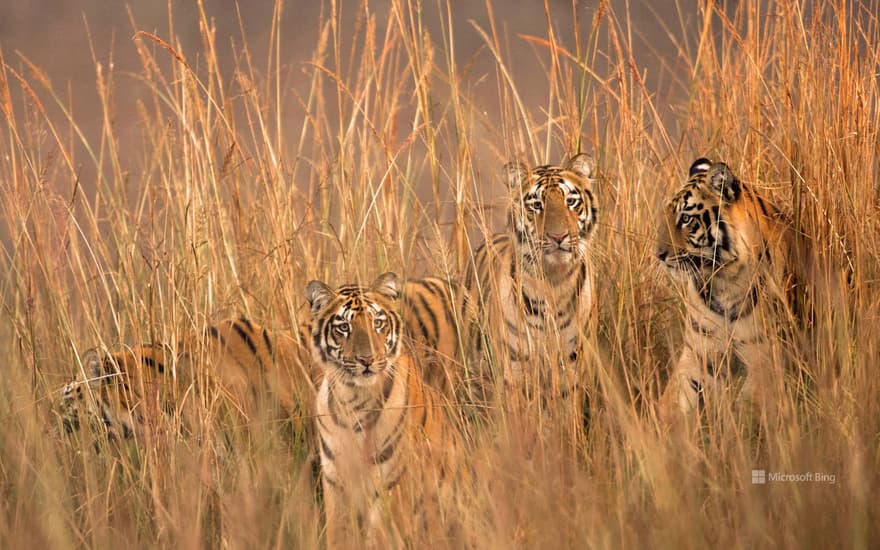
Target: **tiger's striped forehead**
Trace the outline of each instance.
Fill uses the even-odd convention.
[[[534,168],[530,173],[530,177],[524,181],[524,191],[527,193],[542,193],[545,188],[552,186],[559,186],[567,193],[577,192],[582,182],[574,173],[559,166],[551,165],[544,165]]]
[[[565,195],[575,194],[579,192],[578,188],[576,187],[569,181],[560,179],[558,182],[550,183],[535,183],[525,190],[525,195],[535,195],[540,198],[544,195],[545,191],[556,188],[557,189],[561,189]]]
[[[571,171],[555,165],[542,165],[531,170],[528,178],[524,178],[521,190],[521,196],[527,203],[536,200],[541,201],[547,199],[548,194],[552,196],[558,192],[563,198],[570,197],[578,197],[592,204],[593,198],[591,190],[583,179]]]
[[[347,285],[340,288],[337,292],[337,299],[338,303],[331,308],[338,316],[350,321],[359,313],[369,313],[374,319],[382,319],[387,318],[390,305],[382,302],[387,302],[387,298],[378,295],[361,286],[353,285]]]
[[[706,176],[707,172],[703,171],[697,173],[690,177],[685,185],[675,194],[670,202],[670,206],[676,213],[684,211],[701,210],[708,205],[713,205],[719,202],[718,198],[712,190],[707,188]]]
[[[676,212],[700,210],[705,206],[706,199],[701,189],[696,185],[687,185],[676,194],[670,204]]]

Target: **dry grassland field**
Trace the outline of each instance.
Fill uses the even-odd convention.
[[[0,548],[320,548],[324,547],[489,548],[876,548],[880,543],[880,10],[877,0],[801,1],[621,1],[287,0],[106,3],[83,2],[8,2],[0,16]],[[479,244],[506,230],[508,208],[522,212],[523,200],[503,179],[506,162],[554,166],[582,151],[595,161],[590,183],[597,211],[586,255],[594,288],[592,305],[574,318],[582,346],[575,365],[582,393],[520,389],[501,380],[514,361],[493,342],[494,397],[476,405],[460,382],[481,359],[464,350],[429,366],[442,371],[456,390],[434,394],[454,442],[402,456],[410,492],[378,486],[368,518],[340,511],[343,537],[327,537],[327,491],[316,429],[315,361],[296,331],[310,322],[308,282],[368,284],[390,270],[404,281],[432,275],[460,293]],[[799,308],[789,307],[771,275],[756,275],[745,285],[755,304],[778,304],[748,337],[772,346],[772,358],[757,362],[739,356],[746,339],[721,336],[720,361],[695,361],[694,406],[681,412],[671,391],[680,358],[707,332],[686,309],[688,279],[658,260],[659,237],[709,219],[670,218],[666,211],[699,156],[724,162],[745,188],[782,211],[762,218],[757,205],[745,215],[779,222],[803,248],[789,256],[742,247],[739,256],[809,274],[787,289],[800,292]],[[562,344],[549,330],[534,345],[525,370],[545,368]],[[487,308],[476,320],[487,335],[509,323],[499,310]],[[225,384],[220,371],[236,361],[247,381]],[[739,243],[734,215],[723,214],[726,244]],[[218,330],[240,348],[215,355]],[[440,474],[433,459],[442,453],[451,466]],[[458,315],[448,336],[468,332]]]

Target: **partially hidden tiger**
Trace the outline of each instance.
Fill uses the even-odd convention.
[[[440,279],[413,279],[402,285],[395,273],[385,273],[368,287],[350,284],[334,289],[316,280],[307,286],[308,309],[299,313],[300,330],[269,330],[243,318],[213,324],[199,337],[178,344],[177,351],[163,344],[144,344],[109,354],[91,350],[82,358],[86,377],[66,385],[61,406],[64,431],[77,432],[87,424],[105,433],[112,440],[143,438],[148,429],[168,424],[175,416],[190,427],[205,410],[204,387],[209,387],[233,405],[245,421],[263,405],[277,402],[282,417],[299,419],[303,433],[316,433],[325,507],[328,547],[344,547],[356,539],[375,546],[405,539],[423,526],[418,513],[396,514],[393,526],[381,512],[390,503],[399,508],[417,501],[420,508],[439,504],[440,495],[427,490],[439,486],[453,468],[449,454],[460,445],[445,398],[422,379],[423,364],[413,356],[413,351],[426,358],[455,353],[451,347],[428,350],[413,344],[428,330],[433,340],[444,325],[433,320],[437,300],[448,300],[451,295]],[[401,311],[404,302],[408,326],[416,338],[408,337]],[[441,386],[445,375],[440,371],[434,378]]]
[[[415,520],[425,514],[416,512],[429,504],[430,490],[443,481],[451,467],[450,455],[458,440],[443,398],[423,381],[420,368],[404,343],[403,322],[399,311],[400,283],[394,272],[380,275],[369,287],[350,284],[334,289],[319,281],[310,282],[306,292],[312,315],[309,344],[314,361],[323,371],[316,402],[316,417],[327,528],[327,544],[332,549],[362,542],[375,547],[398,546],[417,525],[405,525],[405,519]],[[382,514],[387,509],[402,510],[401,514]]]
[[[530,169],[520,163],[507,163],[502,172],[511,197],[506,230],[493,236],[476,249],[466,265],[463,281],[450,282],[431,277],[406,284],[402,309],[407,334],[418,348],[429,352],[442,367],[425,369],[431,384],[448,390],[453,386],[461,402],[487,404],[494,399],[497,385],[517,387],[510,395],[523,395],[543,401],[557,397],[567,398],[581,391],[584,378],[582,359],[584,341],[593,326],[593,266],[590,247],[597,223],[598,203],[593,187],[594,161],[588,154],[579,154],[558,165],[541,165]]]
[[[541,165],[530,169],[520,163],[510,163],[504,167],[504,176],[511,198],[506,231],[494,235],[475,251],[464,278],[464,302],[459,309],[471,313],[466,327],[467,349],[478,365],[476,378],[483,382],[476,398],[487,399],[499,383],[518,388],[512,395],[524,395],[533,403],[557,399],[581,402],[585,374],[583,364],[584,345],[593,325],[594,275],[591,244],[597,225],[598,203],[594,188],[594,160],[583,152],[558,165]]]
[[[289,330],[271,330],[244,318],[226,320],[210,326],[198,337],[191,335],[173,347],[162,343],[138,344],[113,352],[90,349],[81,360],[83,376],[66,384],[62,391],[60,406],[60,423],[65,432],[74,433],[85,427],[103,433],[111,440],[143,439],[146,429],[162,429],[174,424],[183,431],[196,433],[205,415],[201,413],[220,400],[228,406],[227,422],[248,423],[257,415],[267,416],[265,410],[271,403],[276,410],[267,415],[279,421],[292,420],[298,430],[305,430],[315,381],[299,333]]]
[[[232,414],[225,420],[245,424],[257,417],[293,422],[293,428],[304,433],[310,428],[316,386],[323,371],[313,361],[309,345],[312,321],[308,306],[297,309],[294,328],[269,328],[244,317],[225,320],[188,335],[173,346],[162,342],[118,346],[116,351],[88,350],[81,358],[78,377],[64,386],[58,408],[62,432],[74,433],[87,426],[113,440],[141,439],[146,428],[166,427],[173,424],[193,433],[203,418],[207,403],[225,403]],[[452,293],[450,284],[438,278],[409,279],[402,287],[401,308],[406,329],[401,339],[404,345],[419,354],[429,384],[444,392],[451,387],[453,374],[446,370],[456,353],[457,341],[449,330],[453,322],[446,317]]]
[[[755,391],[783,378],[780,368],[783,363],[780,331],[798,322],[799,312],[804,311],[806,275],[803,268],[809,250],[806,240],[797,232],[787,216],[734,174],[727,164],[700,157],[692,163],[686,180],[663,209],[658,229],[656,256],[680,287],[686,312],[682,349],[661,400],[662,415],[669,421],[705,404],[708,396],[732,380],[744,380],[744,392],[748,398],[756,397]]]

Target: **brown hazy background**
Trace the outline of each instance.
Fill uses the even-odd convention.
[[[76,118],[90,143],[100,135],[99,101],[96,91],[96,61],[109,68],[111,59],[116,76],[115,129],[122,146],[122,162],[130,163],[137,152],[138,126],[134,104],[145,90],[134,76],[141,70],[132,38],[137,30],[147,31],[178,45],[190,64],[198,67],[201,44],[198,3],[192,0],[118,2],[103,0],[28,0],[0,2],[0,48],[7,64],[27,74],[22,56],[44,71],[56,90],[68,93]],[[698,20],[697,2],[617,0],[610,2],[613,16],[624,19],[620,25],[631,32],[633,58],[655,100],[664,120],[675,125],[668,101],[687,93],[677,75],[687,76],[685,65],[680,63],[679,48],[693,43],[692,27]],[[542,75],[538,58],[544,55],[517,35],[547,36],[547,23],[544,2],[537,0],[492,1],[495,18],[508,41],[517,86],[528,108],[536,110],[546,103],[547,91],[540,78],[529,78],[530,70]],[[203,5],[209,19],[215,23],[221,70],[231,71],[233,51],[241,51],[245,38],[256,67],[266,69],[269,35],[275,0],[256,0],[238,3],[232,0],[205,0]],[[282,62],[289,76],[284,85],[291,99],[286,115],[291,132],[301,124],[301,113],[293,101],[294,93],[302,92],[307,80],[304,64],[310,57],[317,41],[319,18],[330,2],[289,0],[282,5],[281,38],[286,50]],[[471,84],[475,100],[489,111],[498,103],[494,60],[470,22],[488,30],[489,20],[484,1],[456,1],[453,21],[458,66],[470,68],[464,78]],[[574,9],[570,0],[548,0],[551,19],[561,44],[574,52],[572,9],[578,10],[581,37],[586,38],[598,1],[576,2]],[[436,2],[425,1],[422,16],[435,43],[442,42]],[[340,2],[343,26],[353,26],[361,0]],[[386,13],[380,2],[371,2],[370,9],[379,14]],[[604,41],[600,40],[598,64],[602,63]],[[174,20],[169,20],[169,4]],[[379,20],[380,28],[388,22]]]

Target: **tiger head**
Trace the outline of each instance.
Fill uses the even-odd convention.
[[[397,275],[389,272],[381,275],[367,288],[356,285],[344,285],[334,291],[323,282],[313,280],[308,284],[306,293],[311,309],[312,320],[310,344],[314,360],[321,365],[329,379],[337,378],[346,383],[362,386],[374,385],[393,366],[400,353],[401,318],[398,312],[397,301],[399,294],[399,284]]]
[[[669,269],[708,274],[714,273],[738,259],[738,236],[733,234],[734,220],[738,217],[737,207],[742,195],[742,185],[726,164],[719,162],[714,163],[705,158],[699,158],[690,167],[688,180],[664,208],[658,230],[657,257]]]
[[[579,154],[560,166],[552,165],[539,166],[529,170],[522,163],[511,163],[505,166],[504,173],[513,197],[512,207],[509,212],[509,225],[513,231],[519,250],[526,265],[533,266],[540,262],[545,272],[552,273],[565,270],[574,263],[583,261],[596,223],[597,205],[592,189],[593,160],[587,154]]]
[[[86,427],[106,434],[109,439],[128,438],[133,433],[131,423],[123,419],[122,415],[114,412],[105,398],[104,385],[112,378],[118,377],[118,370],[112,359],[95,349],[89,349],[82,359],[82,363],[86,377],[84,380],[72,380],[62,388],[58,411],[61,429],[57,433],[73,434]]]
[[[70,434],[80,430],[80,404],[84,401],[85,397],[83,391],[84,382],[73,380],[66,384],[61,391],[61,398],[58,409],[61,425],[64,433]]]

